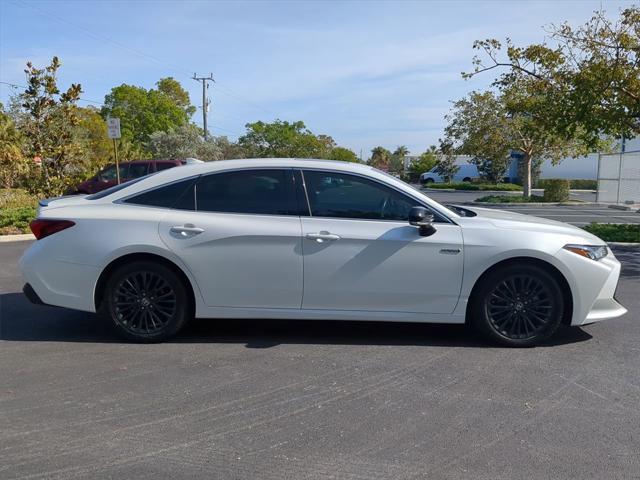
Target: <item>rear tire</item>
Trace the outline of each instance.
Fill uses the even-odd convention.
[[[99,313],[110,320],[119,335],[130,341],[141,343],[152,343],[164,341],[176,335],[186,324],[192,316],[187,288],[180,277],[170,269],[160,264],[147,261],[135,261],[115,269],[106,283]]]
[[[471,323],[481,333],[491,341],[510,347],[528,347],[537,345],[553,335],[561,323],[564,309],[564,301],[561,289],[554,277],[544,269],[535,265],[512,265],[496,270],[485,277],[471,300]]]

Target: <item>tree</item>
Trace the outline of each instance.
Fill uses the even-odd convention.
[[[11,188],[15,187],[17,182],[28,170],[28,163],[22,152],[23,139],[10,116],[5,112],[2,104],[0,102],[0,187],[5,188]]]
[[[61,194],[83,174],[78,168],[82,155],[82,149],[75,136],[75,127],[79,124],[78,108],[76,104],[81,92],[81,86],[73,83],[66,91],[61,93],[57,85],[57,72],[61,65],[58,57],[53,57],[50,65],[42,69],[38,69],[29,61],[25,70],[28,85],[25,91],[12,99],[14,116],[17,126],[24,138],[24,155],[29,159],[41,158],[41,166],[37,167],[29,161],[30,171],[28,177],[27,188],[34,193],[52,196]]]
[[[448,139],[440,140],[440,150],[441,152],[437,159],[435,167],[438,175],[442,176],[447,183],[451,183],[451,181],[460,168],[456,163],[455,149]]]
[[[454,147],[456,153],[472,156],[471,163],[477,165],[481,176],[494,183],[498,183],[502,181],[511,162],[511,150],[515,145],[510,117],[502,98],[491,91],[485,92],[472,92],[469,96],[454,102],[452,112],[446,117],[448,124],[445,129],[445,135]]]
[[[606,148],[606,142],[602,141],[603,134],[613,137],[633,137],[640,134],[640,8],[632,7],[622,11],[619,19],[611,21],[603,10],[597,11],[591,19],[583,25],[575,28],[566,23],[550,27],[549,33],[555,43],[553,47],[543,43],[520,47],[507,40],[504,58],[501,43],[494,39],[475,41],[474,48],[484,52],[483,58],[476,56],[474,60],[475,69],[465,77],[496,69],[502,69],[494,84],[498,89],[511,91],[507,101],[511,108],[518,108],[534,117],[538,126],[544,126],[545,139],[550,147],[558,147],[561,139],[583,150],[591,151]],[[516,85],[525,85],[530,95],[527,100],[514,92]]]
[[[109,94],[105,96],[105,101],[101,113],[104,118],[113,117],[120,118],[122,137],[142,149],[149,140],[151,134],[158,131],[167,132],[187,124],[190,116],[189,109],[185,104],[185,100],[177,88],[180,88],[178,82],[165,79],[158,82],[162,90],[149,89],[125,84],[113,88]]]
[[[395,173],[400,173],[404,171],[404,165],[405,158],[409,153],[409,149],[405,146],[398,146],[391,156],[389,164],[389,171]]]
[[[437,147],[431,146],[429,149],[421,154],[418,159],[413,162],[409,165],[409,180],[413,182],[417,182],[422,174],[431,170],[436,165],[438,158],[437,151]]]
[[[342,147],[334,147],[329,154],[328,159],[356,163],[360,161],[357,156],[354,152],[349,149]]]
[[[390,151],[380,146],[378,146],[371,150],[372,155],[368,163],[372,166],[379,169],[387,171],[388,170],[392,155]]]
[[[246,124],[247,133],[238,139],[239,145],[243,147],[249,156],[264,158],[284,157],[289,158],[322,158],[326,158],[325,152],[329,151],[335,143],[331,137],[323,136],[318,137],[309,130],[302,121],[291,122],[279,120],[268,123],[260,121]]]
[[[162,159],[188,158],[192,157],[207,161],[222,159],[222,150],[214,141],[210,140],[204,141],[202,135],[202,130],[193,124],[189,124],[168,132],[155,132],[149,136],[151,137],[146,147],[155,159]]]
[[[172,77],[167,77],[159,80],[156,84],[158,91],[168,96],[173,102],[176,105],[184,110],[189,119],[196,111],[196,107],[192,105],[189,94],[182,86],[179,82]]]
[[[83,153],[81,158],[82,170],[88,175],[93,173],[113,160],[113,149],[112,142],[107,133],[107,127],[97,108],[91,107],[82,108],[78,107],[77,111],[78,119],[78,123],[74,130],[75,139],[81,146]]]

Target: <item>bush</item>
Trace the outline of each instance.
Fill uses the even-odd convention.
[[[543,197],[545,202],[564,202],[569,200],[569,196],[570,184],[568,180],[560,179],[549,179],[545,181],[544,193]]]
[[[426,188],[441,189],[450,189],[472,191],[523,191],[521,186],[509,183],[493,184],[489,184],[465,182],[460,182],[458,183],[453,183],[449,184],[445,183],[435,183],[425,184]]]
[[[612,242],[640,242],[640,224],[604,224],[592,223],[582,228],[587,231],[597,236],[605,241]]]
[[[573,179],[568,181],[571,189],[590,190],[597,190],[597,180],[581,179]],[[548,180],[542,179],[537,182],[536,188],[540,188],[544,189],[546,184]]]
[[[532,195],[531,197],[527,197],[516,195],[490,195],[476,199],[476,202],[493,203],[532,203],[545,202],[544,198],[540,196]]]
[[[29,222],[36,216],[36,207],[20,207],[18,208],[9,208],[0,210],[0,235],[27,233],[29,232]]]

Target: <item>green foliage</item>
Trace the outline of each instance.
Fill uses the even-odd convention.
[[[507,171],[511,161],[511,151],[515,143],[510,127],[511,119],[502,98],[498,96],[492,91],[485,92],[472,92],[469,96],[453,103],[453,111],[446,117],[448,124],[445,130],[445,135],[457,153],[472,156],[471,163],[476,164],[481,177],[492,183],[498,183],[502,181]]]
[[[436,173],[442,177],[447,183],[451,183],[451,181],[460,168],[460,166],[456,164],[455,151],[453,145],[447,140],[441,141],[441,150],[442,154],[438,156],[435,169]]]
[[[160,159],[188,158],[191,157],[207,161],[222,159],[222,151],[213,140],[203,141],[203,130],[192,124],[182,126],[168,132],[156,132],[151,135],[147,147],[153,158]]]
[[[183,109],[188,118],[189,118],[195,113],[196,109],[191,103],[189,94],[182,86],[179,81],[176,80],[172,77],[167,77],[159,80],[156,84],[158,91],[166,95],[172,100],[174,104]]]
[[[9,188],[13,187],[18,181],[28,170],[28,163],[22,151],[24,140],[9,115],[5,113],[3,105],[0,102],[0,187]]]
[[[371,150],[371,157],[368,163],[375,168],[382,170],[388,171],[390,164],[392,155],[390,151],[385,148],[381,146],[377,146]]]
[[[388,168],[389,172],[399,174],[404,172],[404,163],[405,157],[409,154],[409,150],[406,146],[402,145],[403,146],[398,146],[391,156],[389,160],[389,164]]]
[[[597,180],[583,179],[571,179],[569,181],[571,189],[588,190],[597,190]],[[536,188],[540,188],[544,189],[547,181],[547,179],[542,179],[537,181]]]
[[[603,240],[609,242],[627,242],[640,243],[640,224],[606,224],[590,223],[592,224],[582,227],[587,231],[597,236]]]
[[[145,144],[149,141],[151,134],[155,132],[168,132],[182,126],[187,125],[190,115],[190,106],[185,104],[188,100],[188,94],[183,91],[184,96],[176,89],[181,88],[178,82],[172,79],[163,79],[158,82],[158,86],[164,90],[147,89],[140,87],[124,84],[113,88],[109,94],[105,96],[105,101],[101,111],[103,118],[113,117],[120,118],[122,138],[132,143],[136,147],[143,149]]]
[[[436,165],[438,157],[437,156],[437,150],[435,146],[431,146],[426,152],[422,153],[418,159],[409,165],[408,174],[408,180],[411,182],[418,182],[421,174],[429,171]]]
[[[36,213],[37,199],[25,191],[20,189],[0,189],[0,235],[24,233],[29,232],[28,224],[35,217]]]
[[[469,191],[522,191],[522,186],[510,183],[490,184],[463,182],[458,182],[449,184],[443,183],[431,183],[425,188],[434,189],[451,189]]]
[[[238,139],[238,143],[250,157],[267,158],[276,158],[280,157],[293,158],[326,158],[335,144],[329,136],[316,136],[308,129],[302,121],[291,122],[276,120],[270,124],[260,121],[246,124],[247,133]]]
[[[479,198],[475,200],[476,202],[491,203],[542,203],[546,202],[542,196],[532,195],[527,197],[523,196],[513,195],[490,195]]]
[[[548,179],[545,181],[544,194],[544,200],[548,202],[564,202],[568,201],[570,196],[569,193],[570,184],[568,180],[560,179]]]
[[[98,109],[91,107],[83,108],[79,107],[77,110],[78,118],[78,124],[74,129],[75,140],[81,145],[82,150],[82,154],[74,167],[78,174],[88,177],[109,163],[113,162],[113,147],[112,140],[108,138],[106,123],[102,118]],[[125,158],[121,154],[119,158]]]
[[[82,162],[83,150],[76,137],[76,128],[80,121],[76,104],[81,92],[81,86],[73,83],[66,92],[61,93],[57,85],[57,72],[61,64],[57,57],[53,57],[51,64],[43,69],[38,69],[28,62],[25,70],[28,85],[25,91],[13,99],[13,114],[17,126],[24,138],[23,151],[24,156],[31,159],[38,157],[43,160],[40,167],[29,161],[29,170],[24,178],[25,184],[29,190],[47,196],[59,195],[83,176],[82,171],[78,166]]]
[[[329,155],[329,159],[334,160],[349,162],[357,163],[359,160],[356,154],[352,151],[346,148],[342,147],[336,147],[331,150]]]

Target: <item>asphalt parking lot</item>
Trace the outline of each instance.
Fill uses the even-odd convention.
[[[243,321],[196,320],[176,341],[158,345],[124,344],[92,314],[29,304],[22,294],[17,260],[29,242],[0,243],[0,479],[50,478],[55,479],[89,478],[352,479],[525,479],[540,478],[618,479],[640,478],[640,298],[640,256],[634,246],[615,249],[624,266],[617,297],[631,312],[622,318],[582,328],[563,329],[552,344],[532,349],[503,349],[485,345],[461,326],[325,322]]]

